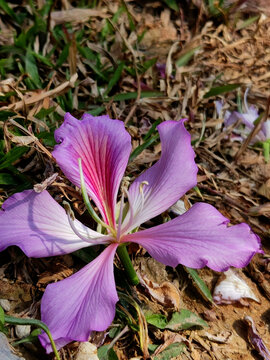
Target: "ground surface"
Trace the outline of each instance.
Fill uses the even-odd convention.
[[[53,132],[62,123],[63,115],[68,111],[78,118],[86,111],[94,115],[106,114],[124,121],[131,135],[134,153],[126,173],[132,180],[159,158],[161,147],[155,126],[161,121],[186,117],[199,168],[197,189],[191,190],[184,199],[186,207],[198,201],[204,201],[213,205],[234,224],[246,221],[262,239],[265,255],[257,255],[248,267],[238,271],[257,297],[258,302],[245,299],[229,305],[216,305],[211,303],[207,290],[199,290],[188,271],[180,266],[175,270],[166,268],[150,259],[147,253],[136,246],[130,246],[129,250],[142,283],[135,289],[120,281],[123,276],[120,264],[116,261],[118,290],[125,294],[118,307],[117,315],[109,333],[92,334],[91,343],[98,347],[111,344],[114,350],[99,358],[108,359],[147,358],[150,354],[153,359],[257,359],[270,356],[254,343],[246,316],[250,316],[266,346],[270,347],[270,305],[269,264],[270,164],[265,163],[261,147],[231,141],[232,127],[223,132],[224,113],[217,115],[215,100],[222,100],[226,108],[232,112],[243,99],[245,90],[249,86],[248,103],[257,106],[260,114],[266,111],[269,97],[270,57],[270,29],[269,6],[267,1],[247,2],[225,2],[226,7],[215,6],[215,2],[183,1],[179,7],[175,1],[93,1],[91,7],[84,1],[73,2],[65,1],[52,3],[41,0],[33,3],[29,1],[20,6],[0,1],[0,42],[1,46],[0,75],[0,125],[1,129],[0,178],[0,198],[2,202],[13,193],[29,188],[50,178],[45,185],[57,201],[70,200],[80,220],[87,220],[80,192],[62,174],[51,154],[54,145]],[[67,277],[82,267],[86,258],[81,254],[45,259],[28,259],[18,248],[10,248],[0,254],[0,304],[9,315],[21,317],[39,318],[40,300],[47,284]],[[171,318],[173,313],[182,309],[189,309],[207,322],[203,325],[184,330],[186,320],[176,331],[161,329],[144,321],[149,311]],[[53,355],[46,355],[38,341],[17,346],[15,351],[27,359],[52,359]],[[221,274],[203,268],[198,274],[212,293]],[[61,359],[84,359],[78,352],[79,343],[72,343],[60,351]],[[19,339],[14,327],[8,326],[7,336],[11,343]],[[175,215],[171,210],[151,221],[158,224]]]

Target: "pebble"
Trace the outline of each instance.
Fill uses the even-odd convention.
[[[30,335],[31,331],[31,326],[29,325],[16,325],[15,327],[15,331],[18,338],[21,339]]]
[[[97,347],[89,342],[83,342],[79,345],[77,354],[75,360],[99,360],[99,359],[97,355]]]
[[[4,334],[0,332],[0,359],[3,360],[25,360],[24,358],[20,357],[19,357],[12,352],[7,339],[5,335]]]
[[[3,309],[3,310],[8,312],[9,311],[11,310],[11,305],[9,300],[5,299],[0,299],[0,305]]]

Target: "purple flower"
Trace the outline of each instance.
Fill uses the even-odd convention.
[[[123,243],[132,242],[140,244],[157,260],[166,265],[176,267],[179,263],[194,268],[201,268],[207,266],[217,271],[227,270],[230,266],[242,267],[248,264],[254,254],[261,251],[259,238],[251,232],[247,224],[228,226],[228,220],[209,204],[197,203],[186,213],[166,223],[134,233],[129,233],[145,222],[166,210],[196,184],[197,167],[194,161],[194,152],[191,146],[190,137],[184,126],[184,121],[166,121],[158,126],[162,147],[161,159],[138,177],[126,192],[127,198],[127,213],[123,211],[123,201],[118,221],[116,210],[117,194],[131,152],[131,139],[122,122],[118,120],[112,120],[107,116],[94,117],[88,114],[80,121],[66,113],[64,124],[55,133],[56,141],[61,143],[55,147],[53,154],[63,172],[72,183],[80,188],[80,174],[77,159],[81,159],[87,192],[97,206],[104,221],[111,230],[105,235],[89,229],[77,220],[71,221],[63,208],[45,191],[38,193],[28,190],[10,197],[3,205],[3,210],[0,214],[1,238],[0,251],[11,245],[17,245],[30,257],[45,257],[66,254],[91,245],[104,244],[108,245],[98,257],[75,274],[64,280],[48,285],[41,303],[41,317],[50,330],[58,348],[74,340],[87,341],[91,332],[105,330],[113,320],[115,313],[115,305],[118,300],[113,273],[113,259],[118,246]],[[42,334],[39,339],[48,352],[52,351],[47,335]]]
[[[224,131],[230,126],[237,123],[240,119],[240,124],[237,128],[233,130],[234,135],[231,140],[241,141],[245,140],[254,127],[254,123],[259,116],[258,110],[254,105],[248,106],[247,99],[248,89],[247,89],[244,96],[243,109],[243,113],[235,111],[231,112],[226,109],[224,116]],[[262,125],[260,130],[252,140],[250,144],[254,144],[257,142],[264,142],[270,138],[270,119],[267,119]],[[216,107],[219,117],[222,110],[223,104],[221,101],[216,101]]]

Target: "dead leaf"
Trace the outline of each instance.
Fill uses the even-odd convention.
[[[53,21],[54,25],[63,24],[69,22],[78,23],[82,23],[88,21],[90,17],[99,17],[106,18],[110,16],[103,10],[88,9],[78,8],[73,8],[73,9],[58,11],[53,11],[51,14],[51,20]]]
[[[139,258],[139,268],[137,272],[140,279],[141,283],[147,290],[152,297],[160,303],[165,306],[169,308],[174,308],[179,311],[180,307],[180,292],[173,283],[169,281],[167,272],[164,265],[158,262],[152,258]]]
[[[57,179],[58,175],[58,173],[54,173],[54,174],[49,177],[50,178],[45,179],[42,183],[39,184],[35,184],[34,187],[34,191],[38,193],[41,193],[43,191],[49,186]]]
[[[269,179],[263,184],[262,184],[258,191],[259,194],[265,197],[270,200],[270,179]]]

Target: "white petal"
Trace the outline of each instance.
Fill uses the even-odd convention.
[[[247,284],[233,269],[229,269],[228,271],[224,272],[222,276],[225,276],[225,278],[219,282],[216,286],[214,290],[213,299],[218,304],[230,304],[239,301],[244,298],[248,298],[260,303],[260,301],[253,292]]]

